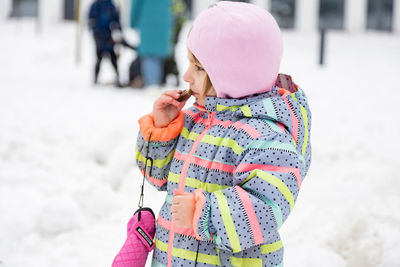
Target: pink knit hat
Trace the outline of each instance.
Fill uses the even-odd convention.
[[[201,13],[195,20],[187,40],[187,47],[197,58],[207,72],[216,91],[218,97],[240,98],[246,96],[271,90],[275,83],[278,73],[283,49],[280,29],[271,14],[264,9],[253,4],[225,1],[221,1]]]

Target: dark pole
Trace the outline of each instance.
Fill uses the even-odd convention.
[[[326,32],[325,28],[321,28],[320,31],[320,50],[319,61],[319,65],[324,65],[324,61],[325,47],[325,38]]]
[[[75,0],[74,3],[74,11],[76,26],[76,51],[75,58],[77,66],[79,63],[80,65],[81,59],[81,43],[82,39],[81,16],[80,11],[81,13],[81,1],[79,0]]]

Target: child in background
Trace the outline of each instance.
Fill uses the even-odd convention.
[[[139,119],[140,129],[137,142],[137,162],[142,172],[147,168],[146,177],[151,184],[168,194],[157,220],[153,266],[283,266],[283,247],[278,231],[292,210],[302,182],[310,166],[311,156],[310,136],[311,116],[304,92],[286,75],[278,74],[282,53],[282,37],[277,23],[267,11],[252,4],[222,1],[202,12],[194,22],[187,40],[189,67],[184,76],[196,101],[192,108],[182,110],[186,100],[178,102],[181,92],[177,90],[166,91],[154,102],[153,112]]]

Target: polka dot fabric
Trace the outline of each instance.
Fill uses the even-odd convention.
[[[167,201],[161,209],[157,223],[156,238],[156,247],[153,258],[154,262],[162,266],[167,266],[169,258],[172,266],[194,266],[197,256],[197,266],[235,266],[240,263],[246,266],[279,266],[283,260],[283,246],[279,234],[279,229],[288,217],[296,201],[303,180],[309,168],[311,160],[310,132],[311,126],[311,115],[304,92],[292,81],[290,76],[279,75],[276,85],[271,91],[241,99],[231,99],[208,97],[204,107],[194,106],[184,111],[185,122],[179,136],[167,142],[152,141],[147,152],[147,143],[139,133],[137,144],[137,161],[139,168],[143,171],[146,152],[153,160],[152,168],[148,167],[148,181],[161,190],[167,191]],[[189,193],[201,189],[204,197],[204,205],[199,207],[200,217],[196,222],[197,228],[188,230],[176,229],[171,226],[171,205],[168,201],[179,186]],[[172,250],[168,248],[169,242],[173,243]],[[175,234],[169,234],[172,228]]]

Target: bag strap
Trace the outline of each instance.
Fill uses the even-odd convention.
[[[141,193],[139,199],[138,207],[141,208],[143,207],[144,197],[144,189],[145,179],[147,167],[147,161],[150,161],[150,167],[149,176],[151,176],[151,172],[153,165],[153,159],[150,157],[148,157],[150,142],[152,134],[151,132],[148,139],[148,141],[145,160],[144,165],[143,178],[141,188]]]

